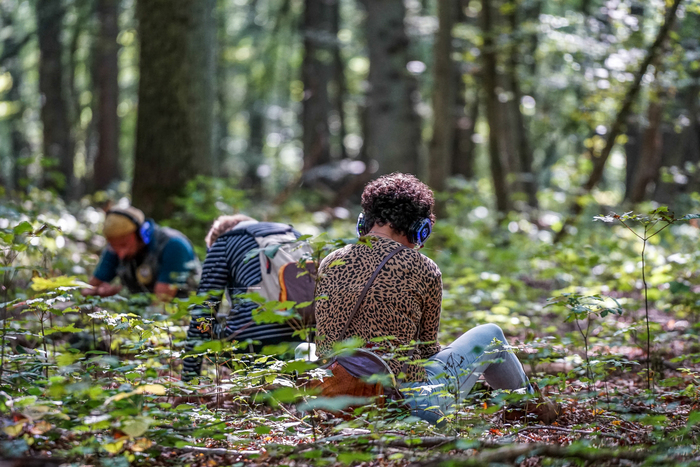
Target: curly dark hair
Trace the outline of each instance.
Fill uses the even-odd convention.
[[[368,231],[376,224],[382,226],[388,223],[393,230],[400,234],[407,235],[411,226],[421,218],[430,218],[434,224],[435,216],[433,212],[434,198],[432,190],[413,175],[400,173],[393,173],[381,177],[367,184],[363,192],[361,202],[365,217],[365,224]]]

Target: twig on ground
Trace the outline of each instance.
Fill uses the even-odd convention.
[[[589,431],[570,429],[561,427],[533,425],[534,426],[528,426],[518,430],[513,434],[518,434],[525,431],[538,430],[550,430],[569,433],[572,434],[578,434],[593,435],[618,439],[622,439],[622,436],[614,434],[597,431]]]
[[[470,457],[450,456],[442,456],[425,461],[413,463],[408,467],[421,467],[431,465],[438,465],[443,462],[449,462],[453,466],[484,466],[496,462],[511,462],[522,456],[531,457],[541,456],[555,458],[576,458],[591,462],[595,462],[616,459],[623,459],[633,461],[644,461],[650,459],[651,453],[647,450],[615,449],[585,449],[543,444],[515,444],[481,452]]]
[[[256,451],[250,450],[238,451],[222,448],[208,448],[193,446],[185,446],[176,450],[187,452],[201,453],[208,455],[228,455],[235,456],[246,457],[250,455],[259,455],[261,451],[255,450]]]

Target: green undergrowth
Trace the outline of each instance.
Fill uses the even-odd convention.
[[[376,408],[362,400],[354,420],[344,421],[327,412],[357,406],[359,401],[323,400],[294,386],[296,376],[314,368],[306,362],[282,360],[292,350],[285,346],[268,347],[260,354],[241,353],[247,343],[214,341],[194,349],[207,360],[203,376],[190,385],[178,380],[189,307],[205,300],[196,296],[155,307],[150,296],[85,298],[79,294],[96,262],[104,241],[97,234],[102,216],[87,200],[68,207],[46,193],[37,190],[22,200],[5,198],[0,206],[0,238],[2,282],[2,352],[0,366],[1,447],[5,456],[52,456],[77,465],[151,465],[156,457],[165,465],[181,465],[183,452],[197,466],[196,449],[220,449],[230,465],[266,457],[272,463],[292,459],[317,465],[381,460],[397,463],[428,460],[449,452],[468,453],[500,448],[489,443],[552,441],[534,428],[506,421],[503,409],[522,397],[480,385],[441,428],[429,426],[396,407]],[[449,194],[446,218],[439,220],[424,253],[436,261],[443,273],[444,291],[440,341],[445,344],[477,324],[496,323],[503,328],[524,364],[566,409],[558,424],[570,445],[568,455],[585,460],[590,450],[642,445],[658,458],[681,463],[695,452],[700,417],[693,404],[700,393],[700,350],[697,339],[700,317],[700,291],[697,274],[699,230],[692,219],[657,208],[641,216],[628,213],[611,224],[592,221],[597,212],[590,212],[561,244],[552,240],[564,217],[544,205],[541,212],[497,217],[468,185]],[[305,212],[293,203],[266,209],[265,217],[292,222],[314,244],[316,261],[352,236],[355,212]],[[221,189],[186,203],[171,225],[189,224],[188,234],[201,252],[204,232],[214,217],[245,205],[239,192]],[[289,304],[267,303],[257,313],[260,320],[287,319],[293,311]],[[668,227],[643,243],[634,232],[651,224]],[[437,438],[445,438],[444,445],[421,451]]]

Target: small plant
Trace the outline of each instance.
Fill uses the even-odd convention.
[[[592,384],[594,377],[593,366],[590,359],[590,335],[591,323],[597,318],[604,318],[611,313],[620,316],[623,314],[623,309],[615,299],[611,299],[615,305],[610,307],[606,303],[606,298],[599,295],[586,296],[581,294],[565,293],[560,296],[549,299],[548,306],[559,305],[565,306],[570,311],[565,321],[575,323],[583,339],[584,347],[584,353],[587,381],[590,393]],[[581,325],[585,321],[585,328]]]
[[[644,302],[646,331],[647,377],[647,388],[653,391],[653,377],[651,369],[651,333],[649,317],[649,303],[646,264],[646,250],[648,241],[670,226],[677,223],[700,218],[700,214],[688,214],[680,218],[676,218],[673,212],[669,212],[667,207],[663,206],[651,211],[646,216],[635,214],[631,211],[621,215],[619,215],[613,212],[606,216],[595,216],[593,219],[609,223],[618,221],[638,238],[642,241],[641,261],[642,263],[642,279],[644,294]],[[629,222],[639,222],[642,226],[643,232],[639,233],[629,226]]]

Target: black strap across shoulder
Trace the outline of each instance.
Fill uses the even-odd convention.
[[[350,324],[356,315],[369,289],[383,267],[395,254],[404,249],[409,249],[403,245],[399,245],[396,249],[392,250],[382,261],[378,266],[369,279],[361,293],[340,335],[339,340],[343,341],[346,337],[347,332]]]

